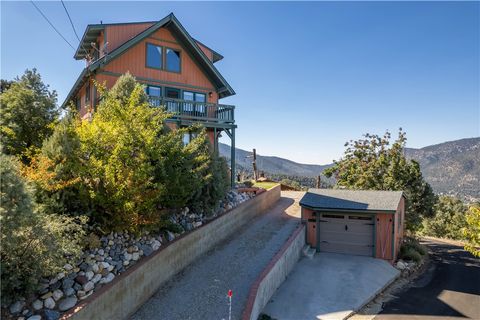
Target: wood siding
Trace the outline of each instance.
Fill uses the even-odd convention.
[[[140,33],[148,28],[154,24],[150,22],[149,23],[127,24],[112,25],[108,25],[105,27],[106,33],[106,39],[108,43],[107,50],[111,52],[120,46],[124,43]]]
[[[122,55],[113,60],[105,66],[105,71],[117,74],[122,74],[129,72],[140,80],[145,79],[153,79],[169,83],[173,83],[171,86],[186,84],[190,89],[194,91],[206,93],[208,98],[208,102],[218,103],[218,97],[214,86],[205,74],[184,48],[178,44],[172,34],[164,28],[161,28],[151,36],[132,47]],[[165,71],[146,67],[146,42],[179,50],[181,51],[181,72],[179,73]],[[208,92],[212,92],[212,97],[209,97]],[[196,89],[191,89],[191,87],[195,87]]]
[[[378,213],[376,216],[376,231],[375,229],[376,237],[376,258],[378,258],[390,261],[392,260],[392,238],[394,231],[393,229],[394,225],[394,219],[395,215],[390,213]]]
[[[213,52],[209,49],[197,41],[196,42],[197,44],[203,52],[208,58],[209,60],[213,62]]]

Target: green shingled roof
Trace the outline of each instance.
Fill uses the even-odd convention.
[[[403,191],[385,191],[363,190],[328,189],[309,189],[300,202],[300,205],[315,210],[326,210],[330,209],[340,211],[389,211],[393,212],[397,210],[400,201],[403,195]]]

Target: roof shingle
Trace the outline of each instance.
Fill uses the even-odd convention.
[[[320,210],[324,210],[329,209],[338,210],[371,211],[396,211],[403,195],[403,191],[387,191],[365,190],[326,189],[309,189],[300,202],[300,205],[310,208]]]

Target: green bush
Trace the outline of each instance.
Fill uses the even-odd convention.
[[[417,262],[417,263],[421,261],[421,259],[422,255],[417,251],[414,248],[410,247],[411,248],[407,248],[402,251],[401,252],[400,257],[404,260],[409,260]]]
[[[0,109],[0,145],[3,153],[19,156],[26,164],[28,161],[28,154],[33,150],[41,147],[43,140],[51,134],[52,130],[52,124],[56,121],[59,111],[56,105],[57,99],[57,95],[55,91],[50,91],[49,86],[44,84],[39,73],[34,69],[32,70],[26,70],[24,74],[20,77],[11,82],[7,90],[3,91],[0,95],[0,103],[2,107]]]
[[[462,230],[467,226],[466,216],[467,210],[467,206],[458,198],[447,196],[441,196],[434,207],[434,215],[431,217],[424,220],[422,233],[426,235],[442,238],[459,239],[463,238]]]
[[[75,127],[76,125],[75,114],[70,114],[60,121],[49,138],[45,140],[39,153],[32,158],[30,165],[24,168],[24,174],[30,181],[34,182],[36,202],[40,204],[43,211],[49,213],[76,215],[85,215],[91,213],[91,206],[88,191],[82,180],[82,165],[80,161],[80,142]]]
[[[421,260],[422,256],[427,254],[427,251],[425,247],[421,245],[417,239],[410,237],[406,237],[401,245],[399,257],[402,259],[407,260],[412,260],[416,262],[418,262]]]
[[[20,174],[19,165],[14,158],[1,154],[0,159],[0,175],[1,181],[0,204],[0,221],[2,226],[0,255],[1,283],[1,294],[3,303],[9,303],[20,296],[24,297],[35,290],[41,277],[50,275],[61,270],[68,258],[76,258],[80,255],[82,248],[81,243],[84,235],[84,231],[81,224],[85,222],[84,219],[77,221],[70,217],[45,214],[37,210],[30,190]]]

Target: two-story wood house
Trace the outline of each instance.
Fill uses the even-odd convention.
[[[197,123],[205,126],[214,151],[218,153],[218,138],[222,132],[231,138],[231,177],[233,186],[235,171],[235,131],[234,106],[219,104],[219,99],[233,95],[234,91],[213,64],[224,57],[191,36],[172,13],[160,21],[88,25],[74,56],[77,60],[86,60],[86,66],[79,76],[65,100],[64,105],[74,102],[81,117],[86,119],[92,115],[99,100],[99,96],[93,82],[105,83],[108,88],[112,87],[120,75],[130,72],[137,80],[145,85],[146,92],[149,96],[152,107],[164,106],[173,116],[166,122],[172,129]],[[188,143],[191,137],[186,135],[183,142]]]

